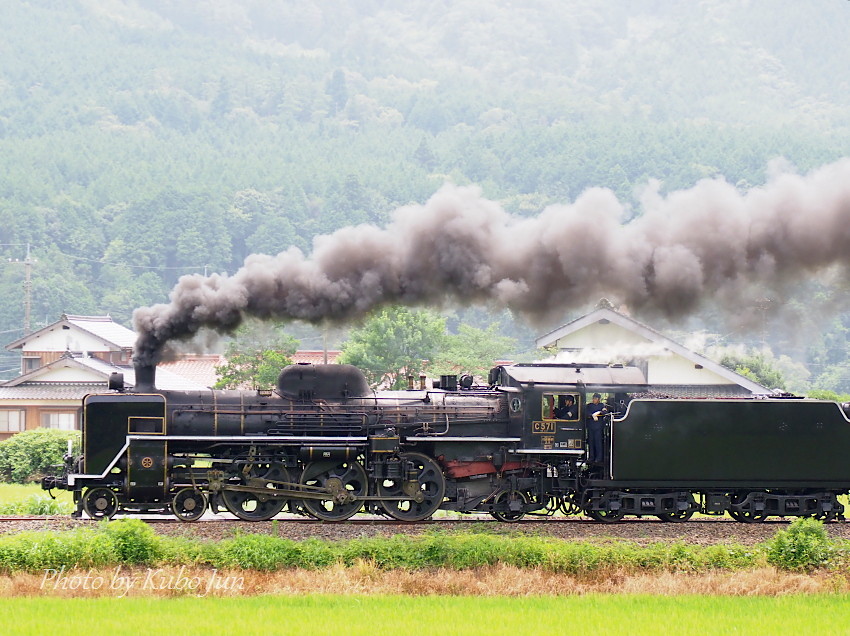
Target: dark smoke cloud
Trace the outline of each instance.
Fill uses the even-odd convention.
[[[136,310],[137,359],[147,364],[158,360],[165,342],[190,338],[204,326],[224,333],[237,327],[245,316],[338,323],[353,320],[384,304],[488,303],[503,306],[538,322],[606,296],[632,307],[674,317],[694,311],[705,298],[735,301],[751,283],[775,288],[832,265],[850,265],[850,159],[845,159],[805,175],[779,174],[763,187],[742,194],[724,180],[706,180],[689,189],[663,196],[651,191],[643,197],[641,216],[625,223],[628,211],[608,189],[589,189],[570,205],[552,205],[535,218],[511,217],[496,203],[481,197],[478,188],[444,186],[425,204],[399,208],[388,227],[352,226],[316,239],[311,257],[294,248],[274,256],[251,255],[233,276],[183,276],[170,294],[170,303]]]

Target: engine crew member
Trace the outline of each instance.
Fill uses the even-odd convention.
[[[555,412],[556,419],[569,420],[577,419],[577,411],[575,405],[575,401],[572,395],[559,396],[559,405],[556,409]]]
[[[603,438],[604,416],[608,414],[608,409],[606,405],[601,403],[601,395],[595,392],[592,397],[592,402],[586,406],[585,413],[585,418],[587,423],[588,437],[588,464],[601,463],[603,460]]]

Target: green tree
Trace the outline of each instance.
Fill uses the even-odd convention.
[[[813,390],[832,391],[845,394],[850,393],[850,365],[844,364],[836,364],[826,367],[812,382],[812,386]]]
[[[785,380],[781,372],[775,368],[763,353],[759,352],[749,356],[728,354],[720,360],[720,364],[770,389],[776,389],[785,390],[786,386]]]
[[[829,400],[839,402],[846,402],[850,401],[850,394],[847,393],[843,394],[839,394],[834,391],[819,389],[813,389],[807,393],[807,397],[814,399],[825,400]]]
[[[427,310],[413,310],[403,307],[392,307],[381,310],[368,319],[363,326],[352,331],[348,340],[343,345],[339,362],[355,365],[364,372],[371,386],[398,389],[404,388],[407,374],[418,376],[425,368],[427,361],[436,359],[443,350],[446,340],[445,318]]]
[[[234,338],[228,345],[225,355],[227,363],[215,368],[220,378],[213,387],[218,389],[255,388],[266,389],[275,387],[280,370],[293,363],[291,357],[298,348],[299,342],[293,337],[283,331],[283,326],[278,323],[264,323],[257,321],[245,322],[238,330]]]
[[[497,325],[493,324],[486,329],[480,329],[462,323],[458,328],[458,334],[447,336],[445,347],[435,363],[429,369],[434,375],[451,374],[469,374],[481,377],[486,377],[489,369],[493,367],[496,360],[502,359],[513,354],[517,347],[516,339],[499,334]]]

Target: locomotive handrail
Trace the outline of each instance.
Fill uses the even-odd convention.
[[[238,442],[254,444],[258,442],[305,442],[314,441],[344,443],[367,443],[368,437],[364,436],[293,436],[284,435],[228,436],[209,436],[205,437],[178,435],[157,436],[157,440],[174,441],[193,441]],[[127,435],[128,440],[135,440],[150,439],[150,436]]]
[[[413,441],[432,440],[450,442],[497,442],[520,443],[521,437],[496,437],[482,436],[472,437],[468,436],[458,437],[441,437],[434,435],[414,435],[405,437],[405,441]]]
[[[82,479],[103,479],[116,465],[124,452],[128,449],[130,441],[130,436],[128,436],[122,448],[117,453],[114,458],[101,474],[68,474],[67,478],[69,486],[73,486],[77,478]],[[141,439],[145,439],[149,436],[142,436]]]

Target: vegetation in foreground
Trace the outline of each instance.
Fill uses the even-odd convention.
[[[125,633],[132,625],[134,632],[148,634],[173,633],[175,625],[190,624],[193,632],[211,632],[234,622],[234,617],[250,617],[251,632],[298,634],[374,634],[378,625],[384,633],[437,633],[470,634],[563,633],[577,625],[591,625],[595,634],[622,634],[626,625],[628,633],[657,633],[660,620],[682,634],[771,633],[840,633],[845,631],[850,599],[847,595],[803,595],[772,597],[653,596],[643,595],[591,595],[579,597],[474,598],[460,597],[353,596],[331,595],[273,596],[231,599],[210,598],[150,599],[99,598],[81,602],[77,599],[0,599],[0,605],[6,634],[42,634],[49,632],[68,634]]]
[[[5,515],[69,515],[74,511],[73,494],[69,491],[52,491],[53,497],[42,490],[38,484],[16,484],[0,483],[0,514]]]
[[[546,537],[434,532],[418,536],[401,535],[336,541],[313,539],[297,541],[262,534],[241,534],[216,542],[183,537],[158,536],[148,525],[137,519],[123,519],[65,532],[31,532],[0,536],[0,571],[7,573],[66,568],[102,568],[120,566],[186,566],[275,572],[287,569],[320,570],[339,566],[354,567],[366,563],[376,571],[438,569],[463,570],[501,565],[581,576],[605,571],[697,573],[718,570],[730,571],[770,566],[781,569],[804,572],[819,569],[839,569],[848,563],[850,542],[829,539],[822,522],[802,518],[761,546],[723,545],[699,546],[680,543],[655,543],[643,547],[629,542],[607,543],[571,542]]]

